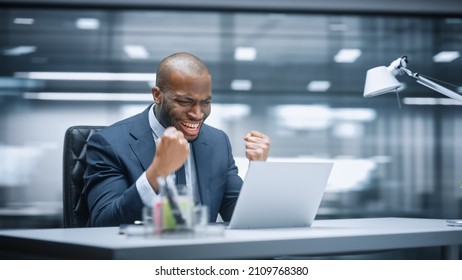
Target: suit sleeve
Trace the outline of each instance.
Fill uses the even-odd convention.
[[[84,177],[85,186],[90,215],[89,226],[117,226],[124,223],[133,223],[133,221],[141,219],[141,211],[143,204],[134,182],[130,183],[128,178],[128,174],[125,174],[123,164],[111,143],[100,133],[95,133],[89,140],[87,147],[87,168]]]
[[[230,142],[226,134],[223,133],[226,144],[227,158],[226,184],[225,192],[222,203],[220,209],[220,215],[225,222],[230,220],[240,192],[243,182],[241,178],[238,174],[238,169],[235,163]]]

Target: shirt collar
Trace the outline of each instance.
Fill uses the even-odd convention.
[[[164,133],[166,129],[161,125],[154,114],[155,104],[154,104],[150,107],[148,118],[149,116],[149,123],[154,135],[155,140],[159,139]]]

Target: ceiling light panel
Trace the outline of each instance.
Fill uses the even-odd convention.
[[[232,90],[241,91],[248,91],[252,89],[252,81],[250,80],[238,79],[231,81],[231,88]]]
[[[433,57],[433,61],[436,63],[445,62],[450,62],[456,59],[460,56],[460,53],[457,51],[441,51]]]
[[[242,61],[253,61],[255,60],[257,55],[257,51],[255,48],[251,47],[239,47],[235,49],[234,58],[235,60]]]
[[[329,81],[312,81],[307,85],[307,89],[308,91],[317,92],[324,92],[328,90],[330,88],[331,84]]]
[[[361,55],[361,50],[359,49],[342,49],[335,55],[334,60],[335,62],[340,63],[352,63],[356,61]]]
[[[99,29],[100,25],[100,21],[98,19],[94,18],[80,18],[76,20],[76,26],[78,29],[87,30],[94,30]]]
[[[132,58],[133,59],[145,59],[149,58],[149,54],[145,47],[141,45],[125,45],[124,48],[124,50],[128,57]]]

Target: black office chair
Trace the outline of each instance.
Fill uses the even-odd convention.
[[[83,227],[87,226],[87,222],[89,217],[89,213],[86,198],[82,196],[83,189],[84,187],[83,176],[86,166],[86,148],[89,137],[96,132],[105,126],[72,126],[66,130],[64,141],[63,156],[63,215],[64,227]]]

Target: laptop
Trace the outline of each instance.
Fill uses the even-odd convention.
[[[314,220],[324,193],[333,164],[332,162],[277,162],[251,161],[231,219],[227,229],[248,229],[294,227],[309,227]]]

